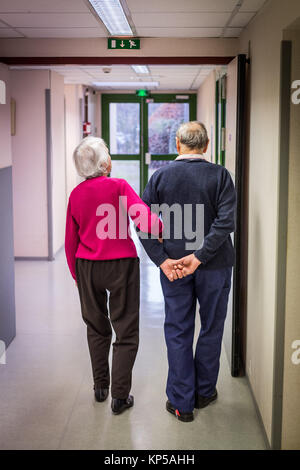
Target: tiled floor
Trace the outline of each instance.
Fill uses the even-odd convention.
[[[17,336],[7,350],[7,365],[0,365],[0,449],[222,449],[265,449],[263,435],[246,381],[242,378],[231,379],[227,358],[223,352],[220,376],[218,385],[219,397],[217,402],[196,413],[194,423],[180,423],[165,411],[165,384],[167,371],[166,352],[163,333],[163,304],[157,268],[142,255],[141,272],[142,276],[141,299],[141,332],[140,347],[134,371],[132,394],[136,397],[134,408],[119,416],[111,415],[109,400],[103,404],[94,402],[90,366],[85,334],[85,327],[81,319],[77,289],[66,267],[62,250],[53,263],[20,261],[16,263]]]

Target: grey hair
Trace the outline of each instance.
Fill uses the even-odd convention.
[[[187,147],[192,150],[196,149],[201,150],[205,149],[209,141],[206,128],[204,124],[198,121],[187,122],[182,124],[177,131],[176,135],[179,140],[179,142]]]
[[[108,171],[111,161],[108,149],[103,139],[98,137],[88,136],[81,141],[74,151],[73,156],[74,161],[76,169],[79,175],[84,178],[91,178],[106,175]]]

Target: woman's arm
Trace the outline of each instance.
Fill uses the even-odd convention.
[[[125,210],[131,218],[138,229],[142,232],[147,233],[156,237],[161,238],[163,230],[163,223],[155,213],[152,213],[148,205],[143,202],[143,201],[137,194],[133,189],[125,180],[121,180],[121,196],[127,198],[122,200],[123,208],[126,204]]]
[[[165,252],[163,244],[158,242],[158,240],[148,239],[144,239],[140,238],[141,243],[150,258],[157,266],[161,266],[169,257],[167,253]],[[151,206],[151,204],[159,204],[158,193],[156,187],[156,173],[154,173],[147,184],[142,197],[144,202],[147,206]]]
[[[79,229],[78,225],[74,219],[71,212],[71,202],[69,198],[66,221],[65,244],[65,251],[68,265],[71,273],[76,282],[76,271],[75,267],[76,261],[76,254],[79,243],[79,239],[78,230]]]

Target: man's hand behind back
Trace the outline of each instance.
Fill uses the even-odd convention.
[[[194,272],[198,267],[201,263],[195,256],[196,255],[192,254],[177,260],[167,259],[159,266],[171,283],[175,280],[180,279],[194,273]]]
[[[180,273],[185,277],[194,273],[201,263],[201,261],[193,254],[184,257],[179,260],[174,260],[173,263],[173,269],[174,269],[176,273]]]
[[[160,268],[171,283],[179,278],[178,273],[176,272],[181,270],[179,269],[175,270],[174,267],[174,263],[178,262],[178,260],[174,260],[167,258],[160,266]],[[180,271],[180,276],[180,277],[184,277],[183,276]]]

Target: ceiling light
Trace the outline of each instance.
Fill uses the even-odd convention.
[[[132,30],[119,0],[88,0],[93,9],[109,31],[111,35],[115,36],[119,36],[126,35],[133,36]]]
[[[104,82],[94,82],[93,85],[97,87],[101,87],[103,88],[107,87],[112,88],[131,88],[133,87],[137,89],[150,88],[154,88],[159,86],[159,82],[141,82],[143,81],[137,82],[112,82],[106,81]]]
[[[150,73],[148,67],[144,65],[132,65],[132,69],[138,74],[148,74]]]

